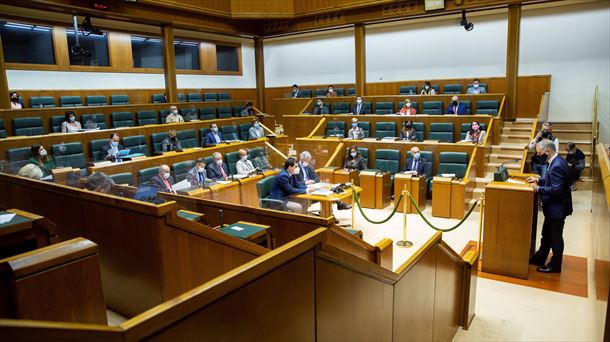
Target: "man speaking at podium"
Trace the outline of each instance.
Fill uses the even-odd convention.
[[[543,213],[545,217],[542,230],[541,245],[539,249],[530,260],[530,264],[538,265],[537,271],[545,273],[560,273],[562,265],[562,256],[564,247],[564,243],[562,235],[566,216],[572,215],[572,206],[570,173],[570,169],[566,161],[562,158],[558,156],[555,144],[550,140],[542,140],[536,144],[536,152],[537,156],[542,157],[546,156],[546,160],[549,166],[547,172],[543,178],[530,177],[526,181],[531,184],[532,188],[540,194],[543,208]],[[546,260],[551,249],[553,254],[550,262],[545,265]]]

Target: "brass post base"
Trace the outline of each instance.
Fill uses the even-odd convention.
[[[398,247],[405,248],[409,248],[413,246],[413,243],[409,241],[397,241],[396,244]]]

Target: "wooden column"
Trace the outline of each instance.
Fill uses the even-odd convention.
[[[175,55],[173,42],[174,40],[173,26],[162,26],[163,46],[164,77],[165,79],[165,91],[168,102],[178,102],[177,84],[176,77]]]
[[[9,89],[8,84],[6,73],[6,65],[5,67],[1,36],[0,39],[0,109],[10,109]]]
[[[263,39],[257,36],[254,40],[255,50],[255,66],[257,94],[257,101],[258,109],[265,112],[265,81],[264,58],[264,48]]]
[[[365,95],[366,73],[366,67],[365,34],[365,25],[360,23],[355,25],[354,35],[355,37],[355,70],[356,92],[357,96],[361,96]]]
[[[520,36],[521,5],[510,5],[508,12],[508,28],[507,47],[506,70],[506,107],[504,117],[504,119],[512,120],[517,117],[518,85],[519,46]]]

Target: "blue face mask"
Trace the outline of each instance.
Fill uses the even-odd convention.
[[[356,128],[358,126],[357,123],[353,123],[350,125],[354,128]]]
[[[417,154],[416,152],[413,156],[416,160],[420,159],[421,156],[419,152]]]
[[[114,141],[112,141],[111,144],[112,147],[114,147],[118,146],[118,142]]]

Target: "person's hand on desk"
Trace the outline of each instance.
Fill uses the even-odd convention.
[[[536,184],[538,182],[539,178],[537,177],[528,177],[525,181],[528,183]]]
[[[309,185],[306,189],[306,193],[309,194],[316,190],[314,187],[310,186]]]
[[[309,180],[305,181],[306,186],[307,185],[310,185],[316,183],[314,180]]]

